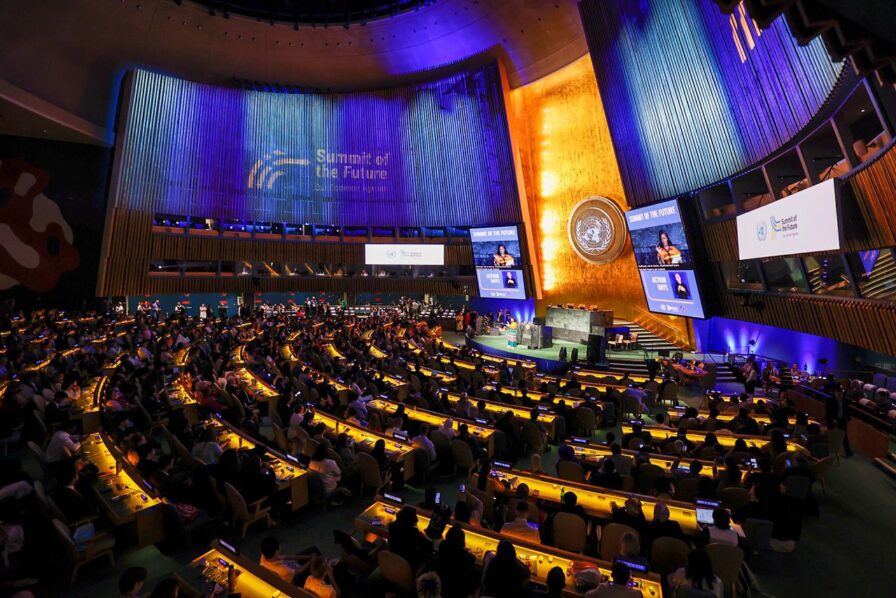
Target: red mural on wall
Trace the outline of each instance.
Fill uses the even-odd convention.
[[[0,290],[21,285],[35,292],[46,292],[55,288],[62,274],[76,269],[80,261],[79,253],[73,244],[74,238],[72,229],[63,216],[58,204],[43,194],[49,181],[47,172],[22,160],[0,160]]]

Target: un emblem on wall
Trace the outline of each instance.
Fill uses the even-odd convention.
[[[606,197],[594,196],[582,201],[574,207],[570,214],[568,222],[568,234],[570,243],[578,255],[587,262],[594,264],[603,264],[613,261],[621,252],[625,244],[626,232],[623,213],[616,203]]]

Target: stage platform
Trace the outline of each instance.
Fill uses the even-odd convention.
[[[507,336],[503,335],[481,335],[471,339],[465,339],[468,345],[490,355],[507,358],[508,360],[519,359],[527,359],[535,361],[540,372],[553,373],[563,370],[567,364],[559,359],[560,348],[565,346],[568,360],[573,349],[578,349],[580,363],[584,363],[587,351],[587,346],[581,343],[559,340],[553,340],[553,347],[540,349],[530,349],[523,346],[510,347],[507,343]],[[595,364],[606,368],[609,363],[603,362]]]

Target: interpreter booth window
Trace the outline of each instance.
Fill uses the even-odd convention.
[[[746,261],[726,262],[721,264],[722,275],[725,282],[726,287],[730,289],[759,290],[764,290],[764,286],[760,274],[758,262],[754,260],[744,260]]]
[[[854,296],[852,283],[846,270],[841,254],[819,256],[808,256],[804,258],[805,268],[809,278],[809,283],[812,293],[822,295],[845,296]]]
[[[401,227],[399,230],[399,237],[403,239],[416,239],[421,237],[421,229],[414,227]]]
[[[173,260],[158,260],[154,261],[151,261],[148,266],[148,275],[151,277],[179,277],[181,274],[181,265],[179,261]]]
[[[847,259],[860,295],[865,298],[891,301],[896,300],[896,262],[892,249],[875,249],[846,254]]]
[[[771,258],[762,261],[761,267],[769,290],[784,293],[804,293],[809,291],[799,258]]]
[[[183,264],[184,275],[188,277],[215,277],[218,273],[218,261],[188,261]]]

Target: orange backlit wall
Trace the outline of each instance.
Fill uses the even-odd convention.
[[[687,320],[648,314],[629,241],[617,259],[606,265],[593,265],[580,258],[569,243],[567,229],[570,212],[579,202],[589,196],[602,195],[618,203],[623,212],[628,209],[616,159],[590,59],[586,56],[547,76],[511,92],[509,116],[518,148],[533,229],[544,298],[538,302],[537,313],[543,313],[545,305],[560,303],[595,304],[602,308],[613,309],[618,317],[641,320],[652,319],[654,331],[690,339]]]

